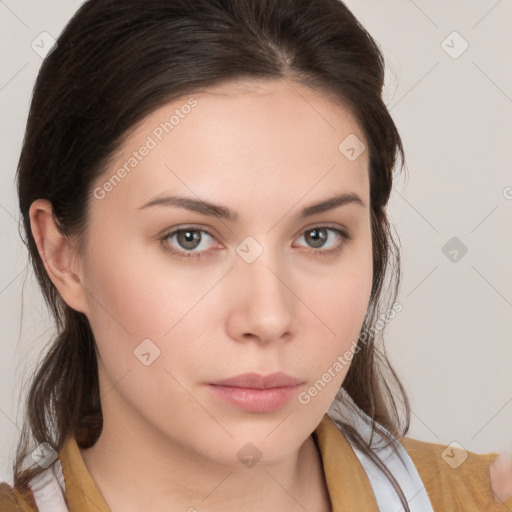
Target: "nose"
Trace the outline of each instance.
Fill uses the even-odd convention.
[[[236,260],[234,267],[230,274],[230,285],[233,292],[230,302],[230,312],[228,322],[229,333],[232,338],[241,342],[253,340],[262,344],[266,344],[278,341],[285,341],[291,338],[293,326],[292,321],[297,303],[297,299],[293,292],[292,285],[292,274],[283,261],[279,261],[270,250],[264,250],[255,260],[250,263],[241,257]]]

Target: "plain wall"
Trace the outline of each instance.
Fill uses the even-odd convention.
[[[512,446],[512,320],[512,66],[512,3],[504,1],[466,1],[350,0],[346,3],[381,46],[388,65],[385,98],[404,140],[409,179],[396,182],[388,210],[401,242],[403,282],[397,299],[404,308],[387,326],[386,347],[391,360],[407,390],[412,406],[410,437],[445,444],[455,441],[469,450],[479,452],[500,451]],[[2,117],[0,142],[2,159],[0,178],[0,323],[2,331],[0,370],[0,481],[10,481],[10,465],[22,416],[17,416],[20,386],[54,332],[18,232],[18,210],[14,178],[34,82],[42,59],[30,46],[44,30],[56,38],[81,2],[66,0],[38,2],[7,0],[0,2],[1,65],[0,102]]]

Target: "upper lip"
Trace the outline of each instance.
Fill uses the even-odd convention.
[[[246,373],[211,383],[213,385],[237,387],[245,388],[262,389],[289,386],[295,386],[303,383],[303,381],[288,375],[282,372],[277,372],[265,376],[255,373]]]

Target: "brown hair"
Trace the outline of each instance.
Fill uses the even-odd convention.
[[[52,202],[54,217],[63,233],[83,242],[93,181],[104,172],[110,161],[137,124],[156,109],[178,97],[210,86],[241,79],[284,79],[305,85],[340,101],[353,113],[364,133],[369,153],[370,201],[373,247],[373,279],[370,302],[362,330],[370,333],[364,344],[360,342],[342,387],[368,416],[400,439],[408,431],[410,414],[407,396],[384,351],[376,345],[384,330],[371,329],[385,306],[382,301],[385,279],[389,270],[394,302],[400,282],[400,257],[390,229],[385,209],[390,195],[397,155],[405,162],[401,138],[381,96],[384,79],[384,60],[377,44],[341,0],[151,0],[88,0],[79,8],[58,39],[56,48],[45,58],[35,84],[17,174],[19,200],[27,246],[36,276],[56,323],[57,334],[32,379],[27,398],[24,421],[13,466],[15,487],[23,488],[43,467],[22,468],[23,463],[34,447],[46,441],[58,454],[68,436],[73,434],[82,448],[93,445],[102,431],[102,418],[95,341],[86,315],[70,308],[62,299],[45,270],[30,229],[29,208],[33,201],[42,197]],[[336,419],[340,430],[376,463],[393,484],[407,512],[406,498],[395,479],[373,450],[348,424]],[[400,417],[396,399],[401,402],[404,418]]]

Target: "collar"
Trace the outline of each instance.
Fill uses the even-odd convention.
[[[333,512],[340,512],[348,510],[363,510],[369,512],[378,512],[379,508],[370,482],[365,471],[353,449],[329,415],[325,414],[312,435],[319,449]]]
[[[74,512],[111,512],[104,498],[86,467],[78,446],[74,437],[70,436],[66,441],[62,449],[59,454],[65,486],[65,496],[69,511]]]

